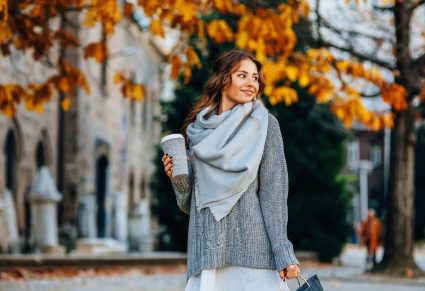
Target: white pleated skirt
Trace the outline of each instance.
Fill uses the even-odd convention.
[[[252,268],[236,266],[226,266],[226,267],[210,269],[204,269],[201,273],[191,277],[186,286],[185,291],[256,291],[260,290],[269,291],[279,291],[281,286],[281,280],[277,271],[276,270]]]

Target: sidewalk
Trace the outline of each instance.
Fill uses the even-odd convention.
[[[7,280],[0,280],[0,291],[68,291],[96,291],[100,290],[105,291],[183,291],[186,277],[184,268],[174,268],[173,271],[163,273],[152,271],[152,274],[140,271],[136,267],[132,267],[130,271],[119,273],[115,272],[100,274],[88,271],[83,275],[67,277],[54,277],[48,275],[34,279],[13,281]],[[308,277],[314,274],[318,274],[325,291],[425,291],[425,278],[413,279],[396,279],[373,275],[364,274],[365,250],[353,245],[347,245],[340,259],[340,264],[336,265],[302,262],[302,274]],[[418,265],[425,269],[425,251],[420,250],[414,255]],[[292,291],[296,290],[297,284],[296,280],[290,280],[289,285]],[[378,254],[378,259],[382,258],[382,249]]]
[[[366,249],[355,245],[347,244],[345,247],[343,252],[339,259],[339,263],[323,267],[324,268],[311,268],[307,267],[302,269],[311,275],[310,271],[316,271],[320,278],[331,279],[339,279],[349,281],[361,281],[366,280],[372,282],[394,282],[392,281],[417,284],[415,283],[425,284],[425,278],[411,279],[393,279],[386,276],[382,276],[374,274],[373,275],[365,273]],[[425,270],[425,249],[415,250],[415,260],[419,267]],[[377,254],[377,261],[379,262],[383,256],[383,249],[379,248]]]

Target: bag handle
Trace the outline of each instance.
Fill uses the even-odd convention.
[[[284,291],[283,287],[282,286],[286,287],[286,290],[291,291],[287,283],[287,279],[282,279],[281,282],[280,287],[280,291]],[[301,284],[298,277],[300,277],[303,279],[308,286],[309,288],[310,286],[310,285],[304,277],[300,274],[298,275],[300,276],[296,277],[299,287],[301,287]]]

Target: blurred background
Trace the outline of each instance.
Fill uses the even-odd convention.
[[[282,132],[289,175],[289,237],[301,259],[340,268],[344,262],[357,267],[358,273],[347,273],[349,277],[371,270],[376,275],[395,275],[407,278],[423,278],[425,265],[425,124],[425,1],[417,0],[319,1],[168,0],[162,1],[110,0],[4,1],[0,2],[0,224],[0,250],[4,260],[1,264],[3,270],[21,265],[10,257],[53,255],[57,258],[115,256],[128,259],[130,255],[156,254],[163,259],[186,251],[188,223],[189,217],[178,209],[171,184],[162,167],[160,141],[163,135],[179,132],[185,118],[195,102],[203,93],[203,87],[210,75],[212,63],[219,53],[236,47],[250,51],[262,61],[267,85],[262,98],[270,111],[279,121]],[[378,263],[367,267],[362,225],[367,219],[369,209],[373,209],[382,224],[378,237]]]

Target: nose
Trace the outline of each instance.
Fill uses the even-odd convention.
[[[256,87],[254,86],[254,82],[253,78],[247,78],[247,85],[252,87]]]

